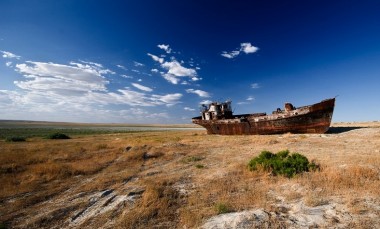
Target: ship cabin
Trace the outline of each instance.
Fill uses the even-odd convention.
[[[231,105],[231,101],[228,101],[224,102],[214,102],[208,105],[202,104],[202,108],[201,112],[202,116],[202,120],[211,120],[228,119],[233,117],[233,114]]]

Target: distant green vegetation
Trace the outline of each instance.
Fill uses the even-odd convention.
[[[264,169],[266,171],[270,172],[274,175],[282,175],[290,178],[297,174],[305,172],[317,170],[320,166],[314,162],[310,162],[306,157],[298,153],[290,154],[288,150],[284,150],[274,154],[268,151],[262,151],[260,155],[254,158],[249,162],[248,166],[251,171],[256,170],[260,168]]]
[[[7,137],[4,139],[8,142],[22,142],[26,141],[26,138],[25,137],[17,136],[13,136],[11,137]]]
[[[69,139],[71,138],[67,135],[66,134],[57,132],[58,133],[53,133],[48,135],[46,138],[49,139]]]
[[[67,135],[71,136],[80,135],[90,135],[105,134],[120,133],[124,133],[137,132],[133,130],[124,130],[102,129],[79,128],[71,128],[73,129],[65,128],[0,128],[0,139],[6,139],[10,137],[19,136],[23,136],[24,138],[39,137],[45,137],[49,135],[53,134],[57,132],[64,133]]]
[[[69,136],[84,135],[95,135],[104,134],[125,133],[148,132],[176,131],[187,130],[191,130],[195,127],[178,126],[174,125],[158,126],[152,125],[138,126],[126,125],[116,126],[112,125],[108,126],[107,125],[101,126],[95,124],[93,125],[89,124],[87,125],[77,124],[63,125],[55,123],[41,124],[42,125],[34,124],[30,124],[29,122],[15,121],[4,121],[0,120],[0,140],[8,138],[6,137],[22,136],[26,138],[39,137],[45,137],[54,133],[63,133]],[[178,137],[174,140],[178,141],[181,139]]]

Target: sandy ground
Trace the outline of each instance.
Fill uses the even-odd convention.
[[[105,143],[110,147],[109,151],[103,151],[105,156],[107,152],[115,153],[115,158],[97,173],[74,176],[67,180],[54,179],[27,192],[14,192],[0,199],[0,221],[4,227],[15,228],[126,228],[130,227],[183,228],[250,228],[254,227],[273,228],[308,228],[312,227],[355,228],[380,228],[380,198],[378,188],[380,184],[380,122],[370,123],[335,123],[328,133],[315,135],[307,134],[290,134],[263,136],[230,136],[206,135],[204,131],[192,131],[104,135],[97,143]],[[320,175],[310,174],[291,179],[271,176],[263,173],[257,174],[248,171],[246,167],[249,160],[264,150],[277,152],[284,149],[301,153],[310,159],[316,159],[323,169]],[[156,214],[147,216],[143,209],[150,209],[153,204],[149,202],[148,194],[149,184],[157,182],[175,191],[178,195],[168,197],[176,200],[170,206],[158,207]],[[41,194],[44,188],[53,190],[56,185],[61,187],[58,192],[51,191],[46,197],[31,203],[27,199]],[[138,169],[123,176],[123,165],[127,170],[128,160],[138,164]],[[86,144],[94,140],[92,136],[70,139],[74,144]],[[221,202],[229,206],[225,214],[220,214],[214,207]],[[100,182],[104,182],[92,190],[87,187]],[[142,155],[143,159],[133,159],[132,154]],[[129,222],[132,218],[138,222],[134,224]],[[161,201],[166,197],[158,196]]]

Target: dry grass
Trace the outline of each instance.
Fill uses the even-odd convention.
[[[81,227],[158,228],[199,227],[210,217],[226,211],[239,211],[263,208],[268,211],[287,211],[274,206],[279,203],[291,203],[302,201],[308,206],[313,207],[336,203],[343,204],[354,219],[345,226],[357,228],[379,224],[371,215],[380,216],[379,206],[380,202],[380,128],[355,129],[322,135],[297,135],[291,134],[267,136],[228,136],[206,135],[204,131],[168,132],[152,132],[87,136],[79,136],[69,140],[55,141],[37,138],[18,143],[0,142],[0,223],[13,227],[49,228],[55,225]],[[250,172],[247,168],[248,161],[263,150],[277,152],[285,149],[301,153],[311,159],[316,159],[322,166],[321,171],[303,174],[291,179],[273,176],[262,171]],[[86,208],[92,208],[88,200],[101,197],[91,197],[107,190],[111,190],[110,199],[104,203],[102,208],[106,208],[119,198],[130,195],[133,190],[142,190],[140,197],[135,199],[133,203],[124,201],[110,210],[103,212],[99,209],[77,224],[71,225],[73,216],[79,213],[87,214]],[[273,217],[265,224],[271,228],[287,226],[285,222]]]

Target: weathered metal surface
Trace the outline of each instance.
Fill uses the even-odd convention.
[[[229,114],[229,111],[223,111],[228,114],[227,118],[214,112],[209,120],[205,120],[205,113],[209,112],[208,110],[204,110],[202,116],[192,118],[193,123],[200,125],[206,128],[208,134],[235,135],[260,134],[267,134],[296,133],[325,133],[329,128],[331,121],[335,104],[335,98],[331,98],[312,105],[296,108],[294,108],[292,104],[286,102],[284,110],[278,109],[270,115],[263,113],[236,115]],[[218,105],[218,103],[214,103],[214,105]]]

